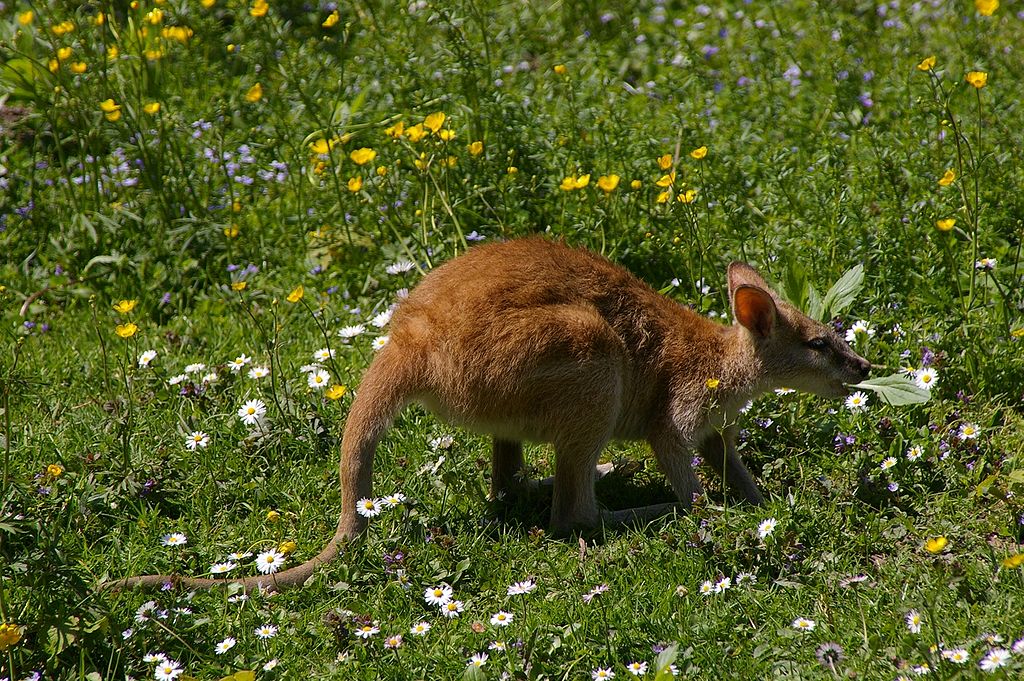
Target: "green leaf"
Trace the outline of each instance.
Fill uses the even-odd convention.
[[[798,261],[791,261],[786,268],[782,282],[784,296],[788,299],[789,302],[799,309],[807,309],[807,305],[809,297],[809,285],[805,271]]]
[[[674,677],[671,671],[671,666],[676,660],[678,649],[678,643],[674,643],[659,654],[655,664],[655,673],[656,671],[655,681],[671,681]]]
[[[987,494],[998,479],[998,474],[991,474],[980,483],[978,485],[975,490],[975,496],[981,497]]]
[[[22,58],[16,58],[0,64],[0,84],[8,86],[10,96],[16,99],[33,101],[37,99],[39,91],[45,87],[49,87],[50,74],[29,60]]]
[[[845,311],[854,301],[864,282],[864,267],[859,264],[846,272],[829,290],[825,295],[822,305],[825,318],[830,318]]]
[[[808,289],[807,312],[810,317],[815,320],[824,321],[823,313],[824,307],[822,299],[818,291],[814,286],[809,284]]]
[[[850,387],[871,391],[877,394],[882,401],[893,406],[901,406],[911,404],[921,404],[927,402],[930,398],[930,392],[918,386],[907,376],[900,374],[864,381]]]
[[[83,269],[83,274],[89,271],[93,266],[101,264],[110,265],[117,267],[121,266],[127,261],[127,257],[122,254],[116,253],[106,255],[99,255],[92,258]]]

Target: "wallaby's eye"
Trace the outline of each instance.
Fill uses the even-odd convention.
[[[809,348],[816,350],[821,350],[826,348],[827,342],[825,338],[820,337],[814,338],[807,341],[806,344]]]

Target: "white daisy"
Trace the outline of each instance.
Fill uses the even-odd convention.
[[[758,534],[759,538],[764,539],[773,533],[777,526],[778,522],[774,517],[771,517],[762,521],[758,526]]]
[[[506,627],[510,625],[514,618],[513,614],[505,611],[499,611],[491,616],[490,623],[494,626]]]
[[[157,354],[156,350],[147,350],[140,355],[138,359],[138,365],[141,369],[149,366],[152,360],[156,358]]]
[[[237,411],[237,415],[246,426],[256,426],[265,415],[266,411],[266,405],[262,400],[254,399],[245,402]]]
[[[919,370],[914,373],[914,381],[917,386],[926,390],[931,390],[938,381],[938,375],[934,368],[927,367]]]
[[[632,662],[626,666],[626,670],[635,676],[642,676],[646,674],[648,666],[648,664],[645,660],[644,662]]]
[[[778,388],[774,390],[775,394],[782,396],[792,394],[796,392],[795,390],[790,388],[782,387],[783,388]]]
[[[205,448],[209,445],[210,439],[209,435],[201,431],[193,431],[190,435],[186,437],[185,445],[187,449],[194,451],[199,448]]]
[[[265,671],[270,671],[274,669],[279,663],[279,658],[273,658],[264,664],[262,668]]]
[[[233,552],[228,555],[228,561],[242,561],[247,559],[252,556],[252,552]]]
[[[384,642],[384,647],[387,649],[397,649],[401,647],[403,642],[403,638],[401,634],[395,634],[386,638]]]
[[[216,563],[211,566],[209,572],[215,575],[224,574],[236,568],[237,564],[231,561],[227,562]]]
[[[454,444],[454,437],[450,435],[444,435],[431,439],[430,443],[429,443],[432,449],[448,449]]]
[[[225,654],[227,652],[236,645],[236,639],[229,636],[217,644],[215,648],[215,653],[219,655]]]
[[[232,373],[239,373],[241,369],[251,362],[251,358],[244,354],[244,353],[234,359],[229,361],[227,364]]]
[[[881,462],[879,466],[882,471],[886,471],[892,468],[896,465],[897,461],[895,457],[890,457],[886,458]]]
[[[172,385],[177,385],[183,382],[189,378],[186,374],[178,374],[168,379],[168,384],[174,386]]]
[[[816,625],[815,621],[802,617],[798,617],[792,622],[791,626],[796,629],[802,631],[813,631]]]
[[[443,606],[452,599],[453,591],[452,587],[446,584],[441,584],[443,585],[427,588],[424,593],[424,599],[426,603],[430,605]]]
[[[987,258],[982,258],[976,261],[975,265],[976,269],[990,271],[995,269],[997,262],[997,260],[993,258],[989,258],[985,257]]]
[[[337,332],[339,337],[347,340],[360,335],[365,331],[365,326],[361,324],[358,325],[346,326],[342,328]]]
[[[206,367],[205,363],[194,363],[186,365],[183,371],[187,374],[200,373],[205,371]]]
[[[846,332],[845,338],[848,343],[853,343],[858,340],[859,337],[865,338],[869,338],[874,336],[876,332],[871,326],[869,322],[864,320],[858,320]]]
[[[923,622],[923,616],[916,610],[911,610],[906,614],[905,619],[908,630],[914,634],[920,634]]]
[[[378,351],[384,348],[387,344],[389,340],[389,336],[385,335],[377,337],[373,340],[371,346],[374,351]]]
[[[278,629],[275,625],[265,624],[255,629],[254,633],[258,638],[265,639],[269,639],[273,637],[277,634]]]
[[[709,596],[716,592],[715,591],[714,583],[710,580],[705,580],[699,588],[699,593],[704,596]]]
[[[862,411],[867,409],[868,403],[868,396],[862,391],[856,391],[847,397],[845,401],[845,406],[852,411]]]
[[[995,648],[988,652],[979,664],[980,668],[985,671],[992,672],[998,668],[1006,666],[1010,658],[1010,652],[1001,648]]]
[[[157,665],[154,671],[154,676],[157,681],[173,681],[184,671],[176,660],[166,659],[160,661]]]
[[[151,600],[142,604],[137,610],[134,618],[136,622],[141,623],[148,621],[151,615],[156,615],[158,607],[155,601]],[[157,659],[163,659],[164,655],[158,654],[161,656],[148,661],[154,661]]]
[[[317,389],[323,389],[327,387],[330,382],[330,375],[326,370],[320,369],[307,375],[307,383],[310,388]]]
[[[399,288],[395,293],[395,297],[400,300],[404,300],[408,298],[409,294],[409,288]]]
[[[163,661],[167,659],[166,655],[161,652],[156,652],[154,653],[147,653],[142,659],[144,663],[151,663]]]
[[[382,328],[390,322],[393,312],[392,308],[388,308],[374,317],[370,322],[372,325],[378,328]]]
[[[457,618],[464,610],[464,602],[457,600],[451,600],[441,605],[441,614],[450,619]]]
[[[609,668],[597,668],[591,672],[591,676],[594,681],[600,681],[606,679],[611,679],[615,678],[615,673]]]
[[[406,501],[406,496],[401,493],[397,492],[383,497],[379,501],[387,508],[394,508],[400,505]]]
[[[380,501],[374,499],[364,498],[356,501],[356,508],[358,514],[369,519],[380,514],[382,510],[382,505]]]
[[[483,667],[486,663],[488,659],[487,653],[476,653],[471,656],[468,662],[467,666],[472,667],[478,668]]]
[[[268,367],[260,366],[251,368],[247,374],[250,379],[259,380],[269,375],[270,371]]]
[[[431,624],[425,621],[421,621],[413,625],[410,629],[410,634],[421,637],[426,635],[426,634],[431,628]]]
[[[379,633],[380,629],[375,625],[364,625],[355,629],[354,633],[356,637],[366,640]]]
[[[171,547],[186,545],[187,541],[187,537],[182,533],[175,532],[164,535],[161,539],[161,545]]]
[[[408,272],[415,268],[415,263],[406,259],[403,259],[387,266],[385,270],[388,274],[393,275]]]
[[[329,348],[322,348],[317,350],[313,354],[314,360],[321,362],[325,362],[330,359],[334,358],[334,350]]]
[[[507,643],[503,641],[492,641],[488,646],[489,650],[499,651],[503,651],[507,650]]]
[[[923,455],[923,447],[920,445],[913,445],[907,450],[906,455],[907,460],[913,462],[919,460]]]
[[[531,579],[527,579],[510,585],[507,590],[507,595],[523,595],[532,592],[536,587],[535,581]]]
[[[732,582],[731,578],[727,577],[722,577],[719,581],[715,583],[714,589],[715,593],[721,593],[728,589],[732,587]]]
[[[960,427],[956,436],[962,441],[976,438],[979,432],[978,425],[969,422],[965,422]]]
[[[959,648],[942,651],[942,657],[947,660],[956,664],[964,664],[971,658],[965,649]]]
[[[272,574],[276,572],[285,561],[285,556],[277,550],[273,548],[258,554],[255,562],[258,571],[263,574]]]
[[[755,574],[748,572],[741,572],[736,575],[735,582],[737,586],[748,584],[754,584],[757,582],[757,578]]]
[[[201,382],[204,384],[211,384],[218,381],[220,376],[215,372],[210,372],[202,376]]]

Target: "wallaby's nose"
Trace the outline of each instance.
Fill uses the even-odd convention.
[[[862,377],[866,378],[869,374],[871,369],[871,363],[863,358],[859,358],[857,364],[857,369]]]

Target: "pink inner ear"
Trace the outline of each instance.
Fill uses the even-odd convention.
[[[774,324],[776,311],[774,302],[769,294],[762,289],[747,285],[742,285],[734,292],[734,304],[736,320],[742,325],[762,337],[766,337],[770,334]]]

